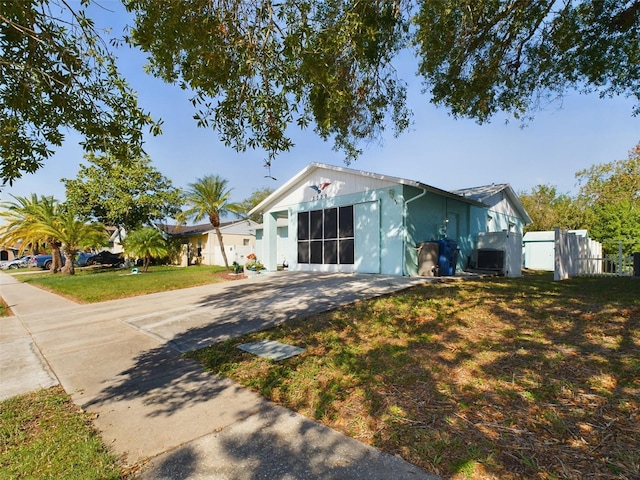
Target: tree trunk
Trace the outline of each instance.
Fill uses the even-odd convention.
[[[75,274],[75,268],[74,263],[75,253],[72,253],[64,252],[65,258],[65,264],[60,271],[64,274],[73,275]]]
[[[146,273],[150,264],[151,258],[151,257],[147,255],[144,257],[143,268],[143,272]]]
[[[223,238],[219,228],[220,224],[220,218],[218,212],[213,211],[209,215],[210,223],[214,226],[219,243],[220,248],[225,266],[227,271],[229,271],[229,266],[228,261],[224,247]]]
[[[61,271],[62,267],[61,247],[61,243],[57,242],[51,242],[52,254],[52,263],[50,269],[52,273],[57,273]]]
[[[229,266],[227,257],[223,242],[223,238],[221,233],[219,227],[215,227],[216,234],[219,242],[220,248],[224,262],[227,271],[229,270]]]

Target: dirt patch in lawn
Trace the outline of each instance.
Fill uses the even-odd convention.
[[[247,278],[247,277],[244,273],[240,274],[238,274],[230,272],[218,272],[213,274],[214,277],[221,280],[228,281],[239,280]]]

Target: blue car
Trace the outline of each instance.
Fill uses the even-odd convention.
[[[51,266],[52,260],[52,254],[39,254],[34,256],[31,262],[31,265],[42,269],[49,270]],[[95,254],[83,252],[79,252],[76,256],[74,263],[75,266],[82,267],[87,265],[87,260]],[[62,265],[64,266],[66,262],[64,255],[62,257]]]

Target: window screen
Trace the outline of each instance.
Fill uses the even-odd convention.
[[[324,239],[330,239],[337,238],[338,226],[337,218],[338,216],[338,208],[332,208],[324,210]]]
[[[303,264],[308,264],[309,262],[310,257],[309,252],[309,242],[307,241],[300,241],[302,242],[298,242],[298,263]]]
[[[353,206],[337,208],[331,208],[298,213],[298,263],[303,264],[354,264],[354,229]]]
[[[322,210],[310,211],[310,239],[317,239],[321,240],[323,237],[323,213]]]
[[[324,264],[338,264],[338,240],[326,240],[324,243]]]
[[[339,242],[339,264],[354,264],[354,239],[341,239]]]
[[[353,206],[349,206],[345,207],[340,207],[339,212],[339,237],[342,238],[354,237],[353,209]]]
[[[309,233],[309,212],[299,212],[298,215],[298,240],[307,240],[310,238]]]
[[[323,241],[310,241],[310,259],[309,263],[314,264],[323,264]]]

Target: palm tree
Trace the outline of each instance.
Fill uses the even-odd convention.
[[[73,275],[75,272],[74,260],[77,254],[81,249],[94,247],[104,245],[107,239],[106,230],[102,224],[98,223],[86,223],[80,220],[74,213],[67,210],[59,211],[55,221],[46,226],[45,230],[51,237],[58,240],[65,258],[65,263],[61,270],[65,274]]]
[[[29,245],[34,246],[43,242],[48,244],[52,251],[52,261],[51,270],[55,273],[59,271],[62,265],[60,251],[61,243],[55,238],[50,236],[44,230],[47,225],[53,222],[59,211],[59,203],[51,196],[43,196],[39,197],[34,193],[29,197],[13,196],[14,202],[3,202],[1,215],[5,220],[0,237],[5,244],[22,242],[21,244],[23,249]]]
[[[169,251],[169,246],[160,231],[152,227],[145,227],[131,232],[130,232],[124,240],[124,246],[125,250],[129,256],[141,257],[144,259],[143,268],[143,272],[147,272],[150,262],[153,257],[163,257],[168,255]]]
[[[103,243],[106,238],[104,227],[100,224],[86,224],[78,219],[74,214],[65,210],[60,203],[51,196],[43,196],[39,198],[35,193],[29,197],[13,196],[14,202],[3,202],[0,214],[6,221],[0,233],[0,243],[16,243],[21,240],[23,251],[27,246],[45,242],[50,246],[52,251],[52,261],[51,270],[54,274],[61,270],[65,273],[75,274],[73,259],[80,248],[96,246]],[[64,270],[62,270],[61,248],[64,250],[66,263]]]
[[[178,216],[179,223],[186,223],[186,219],[191,219],[196,222],[200,221],[204,218],[207,217],[214,228],[217,236],[225,266],[229,271],[229,266],[220,229],[220,217],[230,213],[235,214],[238,209],[236,205],[228,201],[232,190],[227,187],[228,181],[216,175],[210,175],[199,179],[194,183],[189,184],[188,188],[185,192],[185,202],[189,207]]]

